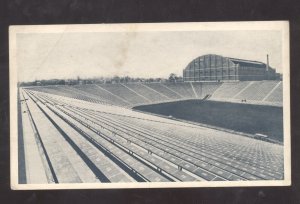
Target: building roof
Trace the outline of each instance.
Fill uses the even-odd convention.
[[[254,61],[241,59],[233,58],[229,58],[233,63],[238,64],[241,66],[248,66],[260,68],[265,68],[266,66],[266,64],[258,61]]]

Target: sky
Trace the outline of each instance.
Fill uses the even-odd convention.
[[[260,61],[266,63],[266,55],[269,54],[269,63],[271,67],[276,68],[277,72],[282,73],[282,51],[281,32],[270,30],[258,30],[254,31],[172,31],[114,32],[50,33],[21,33],[17,34],[17,55],[18,81],[29,81],[47,79],[64,79],[82,77],[80,78],[95,77],[125,76],[138,77],[153,78],[160,77],[167,78],[171,72],[182,77],[182,70],[187,66],[189,62],[198,57],[205,54],[216,54],[229,57]]]

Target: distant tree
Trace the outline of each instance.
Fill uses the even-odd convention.
[[[126,83],[130,82],[131,78],[128,76],[126,76],[124,80],[125,80],[125,84]]]
[[[60,85],[65,85],[65,80],[59,80],[58,83]]]
[[[120,83],[120,77],[118,76],[114,76],[112,80],[113,81],[116,83]]]
[[[125,77],[120,77],[120,83],[125,83]]]
[[[179,82],[183,82],[183,77],[179,76],[181,77],[177,77],[176,81]]]
[[[177,75],[173,73],[172,72],[169,76],[169,82],[176,82],[176,79],[178,79]]]

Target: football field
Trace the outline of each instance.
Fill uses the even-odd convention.
[[[282,142],[283,140],[283,111],[282,107],[269,106],[259,105],[243,104],[202,100],[189,100],[185,101],[182,101],[140,106],[134,107],[134,109],[147,112],[168,116],[175,118],[201,123],[245,133],[266,135],[270,138]]]

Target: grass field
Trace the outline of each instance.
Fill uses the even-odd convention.
[[[188,100],[186,101],[173,102],[150,105],[139,106],[132,108],[134,109],[147,112],[169,116],[177,118],[224,128],[246,133],[254,134],[257,133],[268,135],[268,137],[283,142],[283,111],[282,107],[242,104],[211,101],[192,100]]]

